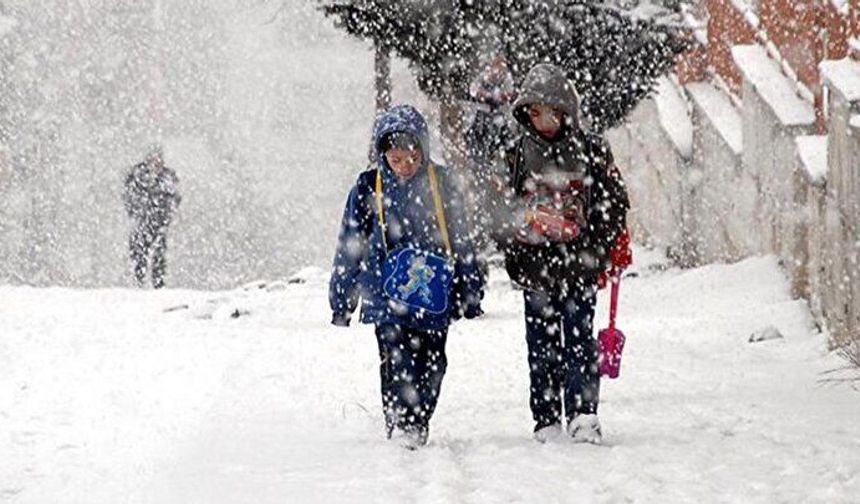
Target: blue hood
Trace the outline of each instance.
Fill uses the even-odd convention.
[[[398,105],[387,110],[377,121],[374,127],[373,140],[374,149],[380,168],[384,168],[384,172],[390,171],[384,157],[384,153],[380,152],[379,145],[382,138],[391,133],[407,133],[416,137],[422,150],[424,160],[423,165],[427,165],[431,158],[429,146],[429,135],[426,121],[422,114],[415,108],[409,105]]]

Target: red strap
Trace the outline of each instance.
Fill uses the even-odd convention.
[[[631,238],[628,230],[626,228],[618,237],[614,246],[611,252],[611,259],[613,267],[617,271],[623,271],[632,264],[633,260],[631,246]]]
[[[620,284],[620,277],[610,279],[612,286],[611,294],[610,311],[610,319],[609,328],[614,331],[616,324],[616,320],[618,303]]]

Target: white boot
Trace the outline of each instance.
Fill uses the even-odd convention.
[[[596,414],[579,414],[568,424],[567,431],[574,443],[582,443],[601,444],[602,440],[602,436],[600,424]]]
[[[562,428],[560,424],[550,424],[552,425],[545,426],[538,429],[534,432],[534,439],[540,443],[544,444],[549,442],[550,443],[557,441],[562,436]]]

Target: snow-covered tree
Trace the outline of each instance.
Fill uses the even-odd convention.
[[[588,122],[598,131],[618,124],[635,105],[653,90],[656,78],[670,69],[675,56],[685,48],[685,39],[676,26],[651,19],[657,14],[677,10],[679,2],[645,3],[655,8],[646,10],[639,2],[617,0],[601,2],[582,0],[493,0],[483,1],[425,0],[402,1],[388,0],[334,0],[326,3],[322,9],[349,33],[385,48],[410,62],[416,73],[419,85],[430,97],[447,106],[454,100],[466,97],[469,84],[479,69],[480,54],[489,46],[505,54],[516,77],[521,79],[534,63],[548,61],[561,65],[576,85],[583,98],[583,113]]]
[[[601,131],[619,124],[639,101],[653,91],[658,77],[670,71],[676,55],[686,48],[685,38],[675,26],[658,23],[650,18],[633,16],[631,11],[626,11],[616,6],[587,1],[507,0],[496,21],[500,28],[504,49],[516,78],[522,78],[535,63],[551,62],[562,67],[573,82],[582,99],[582,114],[593,130]]]
[[[483,9],[473,3],[444,0],[399,1],[393,0],[337,0],[323,4],[323,12],[336,19],[337,24],[351,34],[373,42],[378,51],[388,54],[395,54],[407,60],[415,71],[419,87],[439,103],[443,135],[451,164],[462,165],[465,158],[465,147],[462,141],[463,111],[458,101],[467,97],[469,84],[476,66]]]

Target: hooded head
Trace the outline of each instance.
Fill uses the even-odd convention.
[[[534,105],[542,105],[551,107],[561,112],[564,116],[566,126],[568,130],[567,136],[578,133],[581,129],[581,124],[579,116],[580,104],[578,95],[573,85],[560,68],[551,64],[539,64],[532,68],[526,77],[521,88],[520,93],[514,105],[513,112],[515,118],[523,127],[530,131],[536,131],[529,116],[529,109]]]
[[[419,169],[427,165],[430,159],[429,138],[426,121],[420,112],[412,106],[406,105],[399,105],[389,109],[377,120],[374,130],[374,148],[378,165],[386,171],[392,171],[385,157],[385,149],[398,148],[408,148],[411,144],[421,150],[422,158]]]

